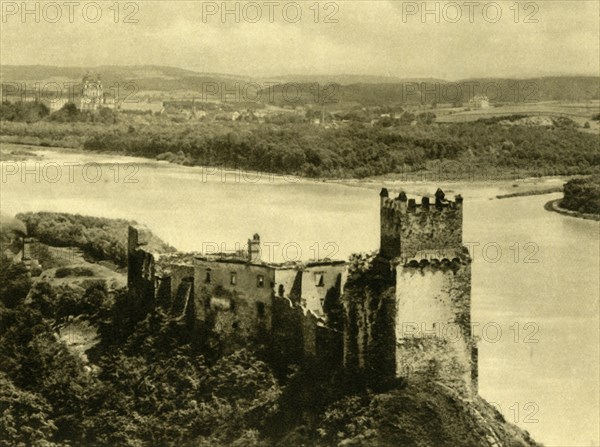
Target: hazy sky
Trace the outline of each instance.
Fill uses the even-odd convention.
[[[79,66],[152,64],[175,66],[199,71],[261,76],[284,74],[360,74],[457,79],[485,76],[533,76],[541,74],[600,74],[600,1],[551,1],[525,2],[506,1],[486,2],[425,2],[429,10],[439,9],[439,24],[434,12],[422,17],[422,2],[383,1],[317,1],[228,2],[226,6],[232,13],[222,17],[223,2],[179,1],[157,1],[119,2],[119,16],[115,16],[114,0],[96,2],[78,1],[74,4],[28,1],[28,8],[39,11],[22,16],[22,2],[2,1],[1,63]],[[123,23],[128,14],[138,23]],[[516,2],[520,6],[518,16],[514,7]]]

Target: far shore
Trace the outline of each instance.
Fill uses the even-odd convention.
[[[185,169],[201,169],[204,177],[216,179],[220,176],[228,178],[240,174],[251,183],[267,182],[319,184],[323,183],[371,189],[385,187],[395,190],[408,188],[408,192],[419,191],[432,185],[439,187],[450,193],[456,191],[473,188],[495,190],[493,197],[499,199],[553,193],[562,191],[562,185],[571,178],[577,176],[552,176],[530,177],[517,169],[513,171],[478,172],[471,166],[453,162],[448,162],[433,170],[405,173],[392,173],[378,176],[362,178],[313,178],[290,174],[278,174],[247,170],[237,170],[225,167],[189,166],[148,158],[134,156],[117,152],[105,152],[87,151],[80,148],[67,148],[51,146],[39,146],[9,142],[0,142],[0,162],[23,161],[37,157],[39,151],[74,154],[122,157],[136,162],[154,166],[168,165]]]
[[[600,221],[600,215],[596,214],[582,213],[575,211],[568,210],[564,208],[560,207],[560,202],[561,203],[563,199],[558,199],[552,200],[546,203],[544,207],[546,210],[555,212],[572,217],[590,220]]]

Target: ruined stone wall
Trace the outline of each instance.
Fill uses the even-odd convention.
[[[155,302],[155,286],[156,282],[155,273],[155,259],[152,253],[146,252],[143,247],[149,242],[149,231],[141,227],[130,226],[128,238],[128,272],[127,283],[128,287],[131,311],[134,318],[141,319],[154,308]]]
[[[412,257],[420,250],[439,250],[451,248],[460,248],[462,244],[462,207],[451,202],[449,207],[438,209],[434,204],[428,207],[418,206],[412,209],[408,207],[406,212],[401,219],[401,250],[400,257]]]
[[[346,266],[344,262],[337,264],[319,264],[309,265],[305,267],[302,273],[301,293],[301,304],[309,310],[319,314],[324,314],[323,306],[328,295],[334,291],[338,299],[343,291],[343,286],[346,280]]]
[[[165,307],[168,310],[175,316],[180,316],[185,313],[190,303],[190,293],[195,290],[194,269],[193,265],[173,264],[164,267],[162,281],[157,282],[157,284],[168,279],[170,301]],[[160,295],[161,287],[157,286],[156,298],[157,302],[164,301]]]
[[[218,321],[217,328],[230,331],[224,326],[229,325],[240,334],[255,334],[261,327],[270,332],[272,317],[272,296],[275,283],[275,268],[266,265],[250,264],[243,262],[219,262],[197,259],[194,268],[194,282],[196,286],[195,298],[197,318],[202,321],[206,319],[206,311],[225,314],[221,318],[217,316]],[[209,303],[203,302],[205,298],[200,291],[204,288],[212,292],[212,296]],[[232,293],[233,295],[214,293],[219,288]]]
[[[384,387],[396,378],[395,322],[396,308],[395,291],[392,272],[390,272],[389,262],[381,258],[377,258],[375,263],[362,272],[356,272],[352,274],[346,286],[343,299],[344,309],[344,336],[343,359],[344,367],[350,375],[356,377],[373,387]]]
[[[387,190],[382,191],[380,210],[380,252],[381,256],[391,259],[400,256],[400,250],[401,220],[403,211],[402,206],[405,210],[405,203],[397,200],[389,199],[387,195]]]
[[[160,307],[166,311],[168,311],[172,308],[173,302],[173,297],[171,285],[171,280],[170,276],[166,275],[163,276],[157,275],[156,279],[155,292],[155,304]]]
[[[418,204],[415,199],[409,199],[403,192],[396,198],[389,198],[387,190],[383,190],[380,199],[380,254],[388,259],[413,257],[419,251],[424,250],[458,248],[462,247],[462,223],[463,219],[462,206],[462,199],[458,195],[455,202],[439,199],[435,202],[430,202],[430,197],[424,197]],[[439,191],[441,198],[444,192]]]
[[[128,261],[128,279],[129,295],[136,313],[141,319],[157,305],[176,317],[185,317],[195,335],[202,337],[209,331],[216,333],[223,352],[229,352],[254,341],[267,344],[272,352],[275,364],[284,369],[289,365],[313,362],[330,369],[341,366],[342,351],[342,332],[327,327],[322,305],[326,300],[333,311],[332,303],[339,302],[345,276],[345,264],[341,262],[314,263],[307,265],[277,266],[232,259],[217,260],[199,257],[188,258],[186,254],[155,255],[146,249],[150,236],[146,229],[132,226],[129,230]],[[311,302],[314,312],[301,305],[303,295],[305,303]]]
[[[444,361],[438,366],[446,376],[460,375],[466,385],[471,386],[473,370],[477,367],[473,364],[472,353],[473,345],[470,320],[471,300],[471,269],[469,257],[463,254],[461,260],[442,264],[432,263],[424,263],[420,266],[398,265],[396,269],[396,325],[395,329],[397,344],[396,354],[397,376],[403,376],[423,372],[431,374],[431,359],[434,363]],[[444,355],[439,355],[438,350],[444,351]]]
[[[280,268],[275,271],[275,281],[274,292],[276,296],[289,298],[293,304],[300,304],[302,291],[302,271],[294,267],[288,268]]]
[[[288,298],[273,296],[273,323],[271,335],[271,349],[276,365],[280,370],[291,364],[296,364],[300,365],[307,362],[317,362],[324,368],[331,369],[340,367],[342,362],[343,343],[342,339],[343,335],[341,331],[336,331],[328,328],[324,320],[301,306],[294,304]]]

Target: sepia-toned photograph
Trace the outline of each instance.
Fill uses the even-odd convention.
[[[596,0],[401,1],[389,0],[203,1],[199,0],[0,1],[0,447],[600,447],[600,2]]]

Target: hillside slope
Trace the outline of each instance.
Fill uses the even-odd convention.
[[[483,78],[448,81],[437,79],[405,79],[398,77],[347,75],[284,75],[267,78],[269,82],[309,84],[339,84],[339,91],[334,92],[337,102],[356,102],[364,105],[397,103],[444,102],[468,101],[472,96],[486,92],[492,101],[511,102],[552,101],[584,101],[600,99],[600,76],[564,76],[542,77],[527,79]],[[267,80],[232,74],[203,73],[172,67],[150,65],[138,66],[59,67],[38,65],[28,66],[4,65],[0,69],[0,78],[3,84],[20,81],[79,81],[89,71],[100,74],[106,87],[133,81],[139,91],[171,92],[175,90],[185,90],[201,94],[208,83],[226,84],[228,90],[237,83],[250,82],[267,87]]]
[[[439,383],[422,381],[409,384],[406,388],[379,394],[347,397],[329,407],[324,416],[323,422],[318,430],[322,437],[319,446],[358,447],[440,447],[444,446],[461,447],[534,447],[542,445],[535,442],[527,432],[506,421],[496,409],[479,396],[470,401],[462,399],[450,389]]]

